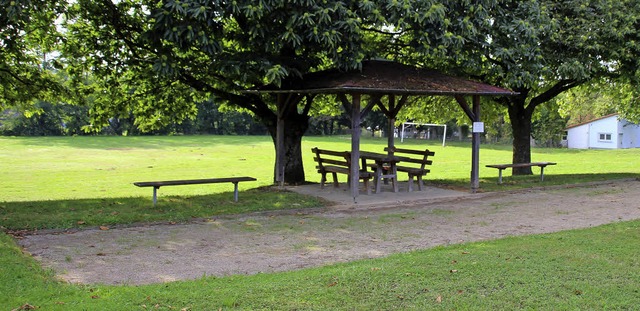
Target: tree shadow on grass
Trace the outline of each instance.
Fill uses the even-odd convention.
[[[88,149],[115,150],[140,149],[167,149],[181,147],[199,147],[217,145],[240,145],[244,146],[252,144],[260,144],[267,143],[272,145],[271,136],[234,136],[212,135],[186,135],[184,136],[80,136],[38,137],[4,137],[7,139],[12,139],[17,140],[20,144],[28,146],[47,147],[66,147]]]
[[[157,205],[153,206],[151,197],[111,198],[13,202],[0,202],[0,227],[4,230],[9,231],[51,229],[76,229],[98,227],[105,227],[138,223],[161,222],[186,222],[194,219],[212,217],[219,215],[239,214],[279,210],[316,208],[324,206],[323,202],[317,198],[286,191],[279,191],[268,187],[239,192],[239,202],[234,202],[233,192],[229,192],[206,195],[188,196],[169,196],[159,197]]]
[[[480,187],[478,192],[483,192],[504,191],[531,188],[545,187],[550,186],[582,184],[594,182],[602,182],[626,179],[636,179],[640,178],[640,174],[634,173],[604,173],[582,174],[551,174],[545,173],[544,181],[540,181],[540,176],[537,172],[532,175],[521,175],[513,176],[509,174],[503,174],[503,184],[497,184],[498,177],[486,177],[480,179]],[[459,190],[469,190],[469,179],[438,179],[427,181],[435,186]]]

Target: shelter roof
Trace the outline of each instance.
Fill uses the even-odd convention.
[[[344,71],[333,69],[306,74],[301,79],[285,80],[279,88],[273,85],[266,85],[258,88],[245,91],[251,93],[331,93],[396,94],[419,95],[481,95],[490,96],[513,95],[518,94],[510,90],[467,79],[447,75],[435,70],[410,66],[390,61],[363,61],[362,70]]]

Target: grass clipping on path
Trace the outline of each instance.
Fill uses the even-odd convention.
[[[226,309],[255,310],[304,310],[431,309],[508,309],[633,309],[640,305],[640,258],[635,247],[640,239],[640,221],[631,221],[578,230],[440,247],[381,258],[289,272],[218,278],[205,276],[197,280],[138,286],[77,286],[56,282],[50,272],[41,269],[34,260],[23,254],[11,239],[4,234],[0,235],[0,305],[13,309],[28,305],[43,309],[59,309],[72,310],[95,309],[211,310]]]

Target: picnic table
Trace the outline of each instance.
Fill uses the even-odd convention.
[[[360,151],[360,157],[363,169],[370,167],[374,169],[374,177],[375,193],[379,193],[381,190],[380,179],[391,180],[393,188],[393,192],[398,192],[397,169],[397,163],[403,160],[403,157],[396,156],[387,154],[364,151]],[[368,165],[367,160],[374,161],[374,165]]]

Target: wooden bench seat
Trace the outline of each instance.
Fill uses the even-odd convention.
[[[555,165],[558,163],[550,162],[534,162],[530,163],[526,163],[504,164],[498,164],[486,165],[486,167],[499,169],[499,173],[498,184],[502,184],[502,171],[507,168],[511,168],[518,167],[516,168],[525,167],[531,167],[536,166],[540,167],[540,175],[541,181],[544,181],[544,168],[547,166],[551,165]]]
[[[336,151],[321,149],[315,147],[311,149],[314,154],[314,160],[317,164],[316,169],[321,175],[321,188],[323,188],[327,180],[326,175],[331,172],[334,187],[339,187],[339,184],[337,176],[338,173],[347,175],[348,186],[350,183],[351,153],[347,151]],[[358,179],[363,181],[367,194],[371,194],[371,190],[369,186],[369,180],[373,178],[373,173],[365,170],[360,170]]]
[[[409,192],[413,191],[413,186],[414,178],[417,180],[419,192],[423,190],[423,176],[424,176],[431,171],[425,166],[433,164],[429,157],[434,156],[435,152],[428,150],[430,149],[421,150],[405,149],[403,148],[391,147],[392,154],[401,158],[401,161],[396,168],[397,171],[408,173],[408,190]],[[387,146],[384,150],[388,152],[391,150]]]
[[[167,186],[190,185],[201,184],[224,183],[230,182],[234,184],[234,201],[237,202],[238,200],[238,183],[246,181],[256,181],[256,178],[243,176],[243,177],[214,178],[206,179],[177,180],[160,181],[138,182],[134,182],[133,184],[139,187],[153,187],[153,203],[155,207],[157,200],[157,191],[160,187]]]

